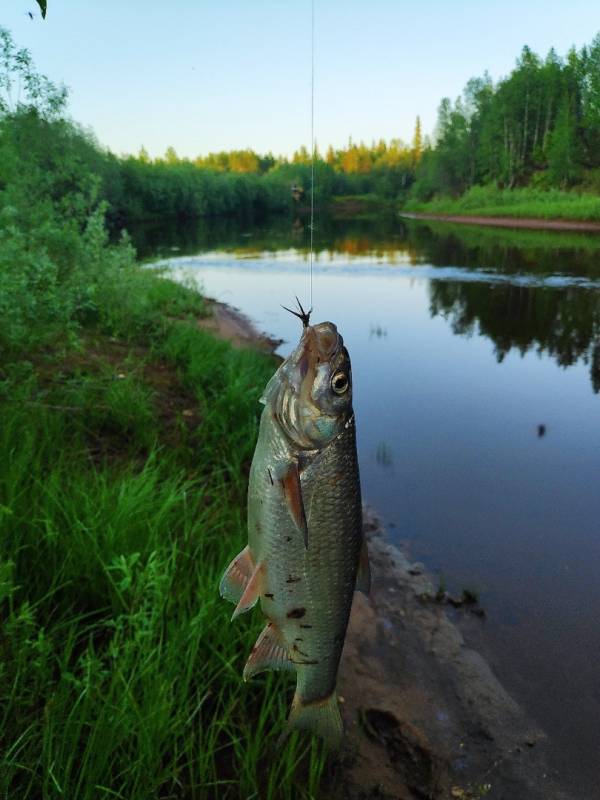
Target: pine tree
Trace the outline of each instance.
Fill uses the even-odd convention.
[[[412,143],[412,150],[411,150],[413,162],[415,165],[420,161],[423,150],[423,144],[420,115],[416,119],[415,128]]]

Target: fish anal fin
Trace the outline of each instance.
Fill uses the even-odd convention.
[[[219,586],[220,595],[225,599],[237,604],[240,600],[255,570],[254,560],[247,545],[231,562],[226,569]]]
[[[255,675],[266,670],[294,670],[294,665],[290,659],[286,644],[278,628],[272,623],[268,623],[261,633],[246,663],[243,674],[243,678],[246,682]]]
[[[308,529],[302,494],[300,476],[297,462],[292,462],[280,480],[283,490],[287,506],[296,525],[303,536],[305,546],[307,550],[309,545],[308,534]]]
[[[232,616],[232,620],[236,619],[238,616],[251,608],[255,605],[262,591],[264,579],[264,566],[261,561],[255,568],[239,600]]]
[[[369,559],[366,539],[363,535],[356,583],[356,590],[360,591],[366,594],[370,594],[371,584],[371,575]]]
[[[336,693],[334,690],[328,697],[308,703],[304,703],[298,693],[295,694],[287,724],[287,732],[296,729],[306,730],[321,737],[332,749],[339,749],[343,736],[343,725],[339,709]]]

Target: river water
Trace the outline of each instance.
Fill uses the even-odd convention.
[[[439,576],[439,582],[458,595],[465,587],[477,592],[487,616],[463,621],[469,639],[484,653],[501,681],[551,737],[557,767],[571,785],[596,798],[600,774],[600,238],[581,234],[497,230],[376,218],[360,220],[320,220],[315,235],[313,321],[334,320],[342,334],[352,357],[360,465],[364,499],[381,514],[393,541]],[[207,294],[238,307],[271,335],[285,340],[279,351],[285,356],[299,339],[299,323],[280,306],[293,304],[295,295],[309,304],[307,229],[301,220],[280,220],[276,225],[200,224],[147,228],[131,232],[143,256],[161,255],[179,278],[196,281]]]

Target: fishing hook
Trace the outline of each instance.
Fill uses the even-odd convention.
[[[312,306],[308,312],[304,310],[297,296],[295,297],[296,301],[301,312],[297,312],[284,306],[282,308],[297,317],[301,320],[305,328],[309,326],[310,316],[313,310]]]

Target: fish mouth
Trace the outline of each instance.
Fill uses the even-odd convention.
[[[268,384],[261,400],[271,406],[273,417],[282,430],[298,449],[313,450],[321,448],[339,432],[340,425],[345,421],[344,415],[347,410],[333,407],[322,398],[330,391],[330,375],[337,365],[349,359],[342,338],[334,324],[330,322],[324,322],[305,327],[297,347],[284,362]]]
[[[299,345],[299,353],[297,363],[299,374],[299,393],[303,400],[310,401],[311,392],[317,370],[320,364],[326,364],[332,361],[343,346],[343,339],[332,322],[324,322],[305,327]]]

